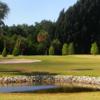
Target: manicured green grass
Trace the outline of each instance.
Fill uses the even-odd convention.
[[[59,94],[61,93],[55,94],[32,94],[34,93],[30,94],[29,93],[25,94],[26,93],[21,94],[17,93],[19,94],[0,94],[0,100],[100,100],[100,93],[98,92],[85,92],[83,93],[63,93]]]
[[[73,56],[73,55],[71,56],[21,56],[17,57],[9,56],[6,58],[2,58],[4,57],[0,56],[0,60],[15,59],[29,59],[38,60],[42,60],[42,62],[33,63],[29,64],[0,64],[0,76],[6,75],[10,76],[8,75],[26,75],[30,73],[31,74],[35,72],[40,72],[44,73],[46,72],[58,74],[69,75],[81,75],[96,76],[100,76],[100,56],[81,55],[77,55]]]
[[[29,59],[42,60],[42,62],[35,63],[29,64],[0,64],[0,76],[18,75],[25,75],[30,74],[37,72],[45,73],[45,72],[58,74],[71,75],[81,75],[96,76],[100,76],[100,56],[96,56],[84,55],[85,56],[79,55],[72,56],[74,55],[70,56],[21,56],[17,57],[9,56],[6,58],[4,58],[0,56],[0,60],[17,59]],[[70,93],[67,92],[63,93],[59,92],[55,93],[11,93],[3,94],[5,93],[0,94],[0,100],[100,100],[100,92],[88,92],[84,91],[82,92],[76,92]]]

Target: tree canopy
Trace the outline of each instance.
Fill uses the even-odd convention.
[[[62,9],[60,13],[56,22],[53,22],[49,20],[43,20],[40,22],[36,22],[35,25],[29,25],[25,24],[19,25],[7,26],[7,25],[3,27],[2,26],[3,34],[0,38],[0,52],[2,52],[3,48],[4,40],[8,41],[7,42],[7,50],[11,53],[16,43],[16,41],[20,36],[21,40],[21,45],[19,49],[21,50],[22,54],[49,54],[49,47],[52,45],[55,51],[55,54],[58,55],[62,54],[62,50],[64,43],[70,44],[71,45],[70,48],[72,48],[75,54],[90,54],[91,45],[92,43],[96,43],[98,46],[98,51],[100,48],[100,0],[77,0],[77,1],[74,5],[70,7],[66,10]],[[4,3],[0,2],[0,20],[2,21],[7,14],[9,10],[8,6]],[[73,45],[74,43],[74,47]],[[10,47],[10,51],[9,49]]]
[[[0,1],[0,27],[3,23],[3,21],[2,21],[6,16],[7,15],[9,10],[8,6],[4,3]]]

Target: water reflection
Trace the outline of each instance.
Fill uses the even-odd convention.
[[[0,84],[0,91],[1,93],[8,92],[6,93],[15,92],[26,92],[24,91],[28,92],[32,92],[30,91],[34,92],[32,91],[44,90],[57,88],[58,87],[54,85],[50,85],[45,83],[46,84],[40,83],[29,83],[25,82],[27,83],[19,83],[21,84],[17,83],[19,84],[12,83],[14,84],[9,83],[11,84]]]
[[[75,82],[71,83],[73,82],[66,83],[62,82],[64,83],[58,83],[60,82],[56,83],[56,86],[63,87],[68,87],[75,88],[73,87],[78,88],[88,88],[98,90],[100,90],[100,85],[98,84],[99,85],[95,84],[92,84],[80,83]]]
[[[84,84],[72,83],[61,83],[57,82],[59,83],[54,83],[40,82],[27,82],[25,83],[20,83],[14,84],[16,83],[10,84],[12,83],[8,84],[0,84],[0,91],[1,93],[5,92],[9,93],[10,92],[31,92],[38,93],[36,92],[42,93],[40,92],[53,93],[63,93],[67,92],[65,93],[70,92],[77,92],[92,91],[96,91],[100,89],[100,88],[96,88],[99,86],[92,86],[88,84]]]

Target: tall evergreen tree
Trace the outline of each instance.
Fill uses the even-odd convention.
[[[99,23],[100,17],[100,0],[77,0],[77,2],[66,11],[58,16],[61,18],[58,19],[57,22],[57,26],[56,26],[58,30],[64,31],[65,32],[61,32],[57,31],[57,35],[59,32],[62,36],[63,33],[63,37],[60,37],[59,40],[65,40],[63,41],[68,42],[73,41],[75,44],[75,48],[78,54],[79,53],[90,53],[90,50],[91,42],[96,41],[98,42],[98,45],[100,45],[100,21]],[[64,14],[64,18],[61,17],[60,16],[62,15],[63,16]],[[59,25],[58,23],[59,21],[60,23]],[[77,49],[76,47],[77,44]]]
[[[56,23],[55,36],[55,38],[58,38],[62,43],[63,41],[64,40],[60,38],[63,38],[64,30],[64,21],[65,15],[64,8],[60,13],[58,19]]]

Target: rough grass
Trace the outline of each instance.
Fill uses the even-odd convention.
[[[74,56],[21,56],[17,57],[9,56],[6,58],[4,58],[0,56],[0,60],[15,59],[29,59],[38,60],[42,60],[42,62],[33,63],[27,64],[0,64],[0,76],[6,75],[10,76],[8,75],[24,75],[31,74],[35,72],[48,73],[46,72],[51,73],[67,75],[81,75],[96,76],[100,76],[100,56],[81,55],[76,55]]]

